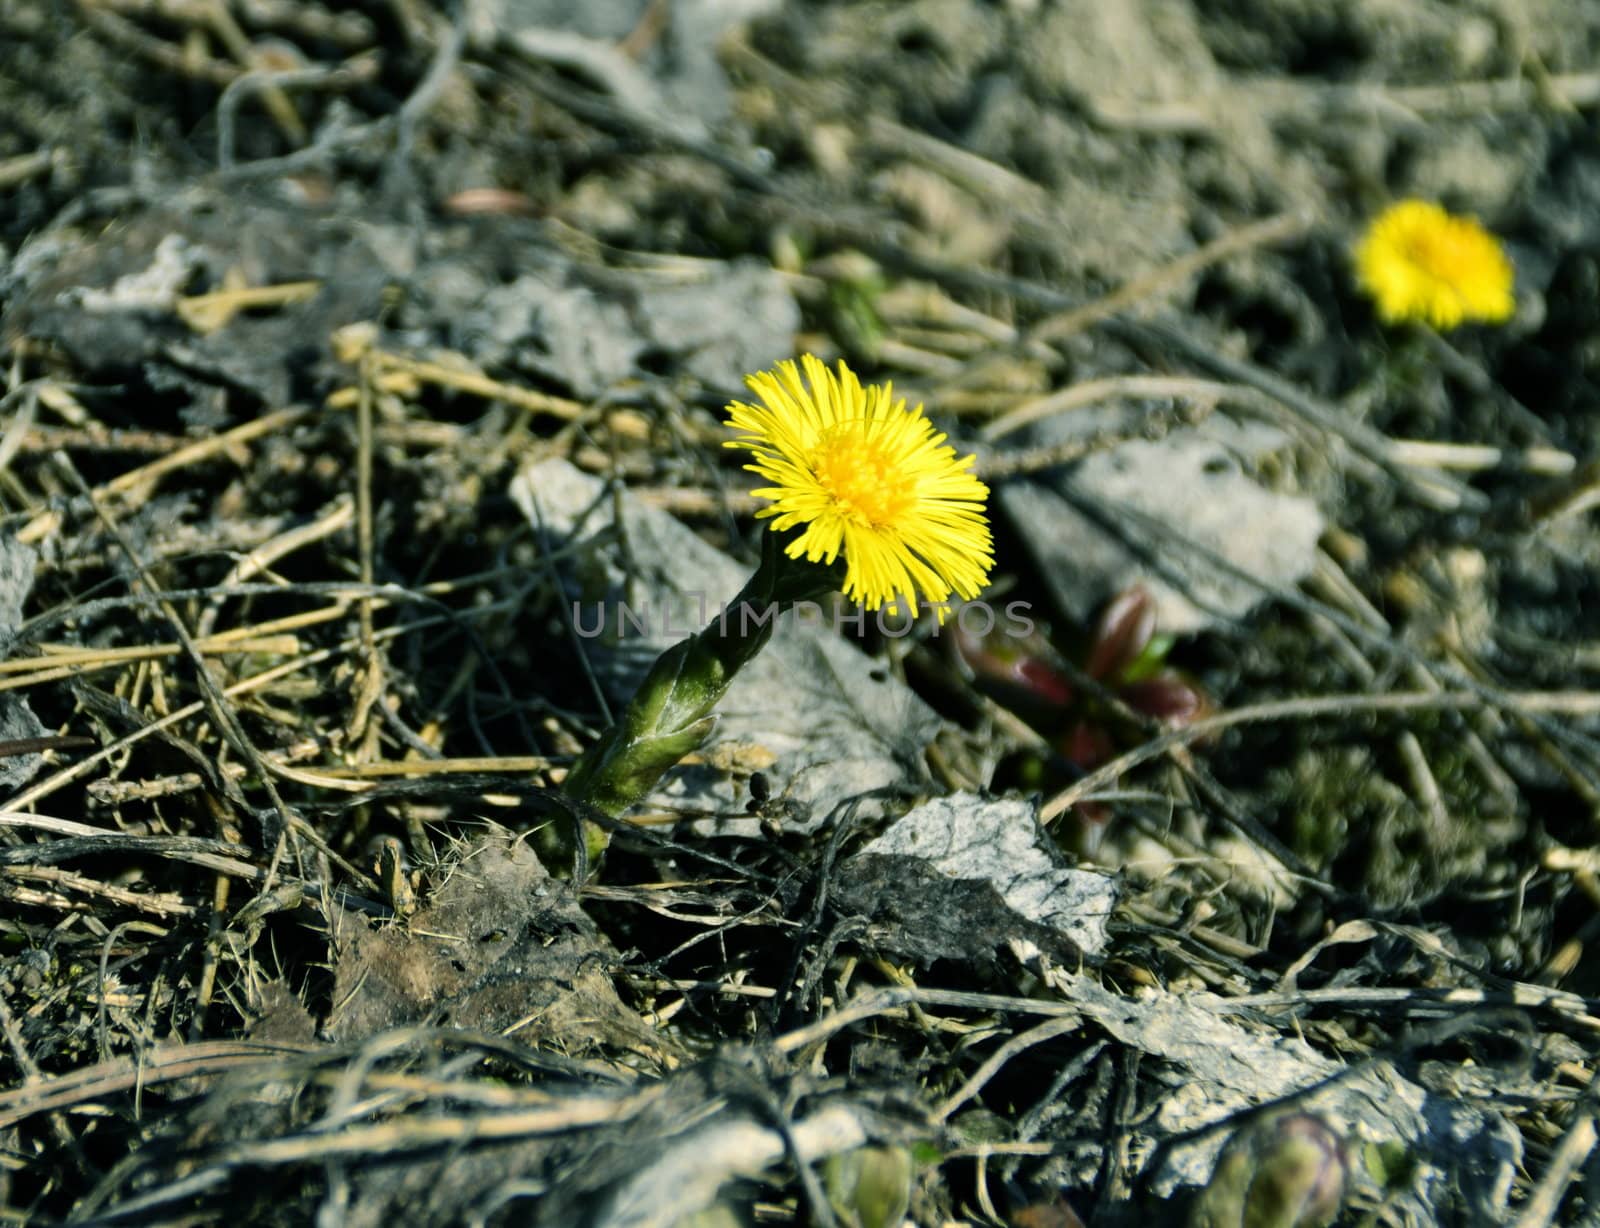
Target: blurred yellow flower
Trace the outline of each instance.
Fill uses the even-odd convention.
[[[1381,319],[1391,323],[1413,319],[1425,320],[1440,329],[1449,329],[1467,320],[1495,322],[1509,318],[1514,310],[1512,266],[1497,239],[1471,218],[1453,216],[1435,203],[1410,198],[1393,205],[1372,221],[1356,251],[1357,274],[1364,289],[1374,299]]]
[[[842,552],[846,563],[845,596],[873,611],[903,595],[915,616],[919,594],[930,603],[947,602],[953,593],[969,600],[981,593],[993,564],[992,538],[984,510],[989,489],[970,472],[974,457],[958,458],[922,412],[893,399],[890,384],[864,386],[841,360],[836,375],[813,355],[745,379],[762,404],[730,403],[728,425],[742,434],[726,446],[748,448],[756,460],[745,468],[774,484],[751,492],[773,502],[757,515],[773,518],[773,531],[806,526],[785,551],[790,557],[832,563]]]

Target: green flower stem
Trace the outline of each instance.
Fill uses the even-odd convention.
[[[670,768],[701,745],[716,724],[712,712],[739,670],[766,645],[782,612],[797,602],[817,600],[839,587],[843,562],[831,567],[789,559],[783,552],[780,534],[765,532],[761,564],[736,598],[704,629],[661,654],[617,721],[575,763],[561,787],[567,796],[615,818],[644,797]],[[571,832],[554,823],[543,829],[540,850],[551,867],[571,865]],[[586,824],[585,843],[591,861],[605,849],[610,834],[594,824]]]

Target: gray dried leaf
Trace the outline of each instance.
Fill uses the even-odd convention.
[[[645,345],[622,302],[606,299],[585,286],[567,283],[560,272],[525,274],[507,285],[491,288],[462,318],[455,330],[458,344],[486,366],[508,364],[560,382],[580,397],[594,397],[632,374]]]
[[[308,224],[305,216],[235,195],[197,191],[185,197],[184,207],[152,208],[94,234],[44,232],[23,244],[0,299],[0,334],[49,340],[70,354],[83,371],[96,378],[123,378],[130,372],[170,368],[163,380],[180,385],[186,379],[245,390],[265,404],[276,406],[293,401],[295,377],[314,347],[341,325],[374,318],[381,310],[383,289],[405,262],[391,234],[353,219],[330,216]],[[197,336],[176,314],[180,297],[219,285],[230,269],[240,270],[255,286],[314,278],[321,286],[312,298],[265,313],[242,313],[217,332]]]
[[[1117,898],[1115,881],[1106,875],[1066,867],[1039,823],[1035,803],[1020,799],[989,801],[967,792],[929,801],[906,814],[840,868],[847,879],[884,887],[898,865],[903,880],[898,891],[862,892],[864,898],[891,902],[912,939],[930,948],[930,955],[970,954],[973,940],[987,952],[1007,941],[1032,943],[1048,950],[1065,938],[1076,951],[1098,953],[1106,944],[1106,921]],[[936,877],[923,877],[924,891],[909,890],[910,872],[919,865],[935,872]],[[987,886],[989,892],[973,892],[975,881]],[[949,889],[961,883],[961,893]]]
[[[1260,447],[1261,428],[1248,434],[1207,424],[1209,435],[1185,430],[1158,441],[1131,440],[1094,455],[1057,477],[1005,484],[998,500],[1035,557],[1055,599],[1076,618],[1087,623],[1103,603],[1136,582],[1147,587],[1156,602],[1159,627],[1169,633],[1191,632],[1243,615],[1264,600],[1266,588],[1290,587],[1311,571],[1324,520],[1312,499],[1268,491],[1245,472],[1238,458],[1238,446]],[[1211,560],[1214,553],[1257,583],[1227,574]]]
[[[1352,1145],[1401,1142],[1415,1162],[1410,1190],[1388,1191],[1389,1204],[1402,1223],[1505,1223],[1511,1182],[1521,1162],[1521,1135],[1505,1120],[1467,1102],[1429,1092],[1382,1060],[1351,1068],[1324,1057],[1293,1033],[1249,1027],[1237,1020],[1238,1006],[1212,993],[1180,994],[1154,988],[1132,996],[1113,993],[1092,977],[1049,968],[1044,978],[1055,990],[1118,1041],[1170,1065],[1171,1091],[1135,1134],[1133,1149],[1152,1193],[1165,1198],[1181,1186],[1203,1186],[1229,1133],[1225,1129],[1184,1137],[1266,1103],[1293,1096],[1295,1109],[1320,1116]],[[1359,1164],[1354,1175],[1374,1199],[1380,1194]]]
[[[712,388],[741,389],[744,373],[765,369],[791,354],[794,335],[801,323],[799,309],[784,279],[764,264],[743,261],[711,266],[705,274],[692,280],[644,287],[640,292],[637,314],[641,327],[653,347],[682,358],[685,370]]]
[[[36,551],[20,542],[11,534],[0,535],[0,646],[9,649],[11,639],[22,623],[22,609],[33,583],[37,561]]]
[[[800,325],[799,310],[785,282],[768,267],[751,262],[709,263],[696,276],[671,278],[609,272],[602,282],[589,283],[580,269],[555,265],[484,292],[480,300],[465,308],[453,331],[461,348],[486,366],[507,365],[562,383],[581,397],[594,397],[641,372],[640,363],[647,353],[675,359],[687,373],[713,388],[738,389],[744,373],[768,367],[791,352],[793,334]]]

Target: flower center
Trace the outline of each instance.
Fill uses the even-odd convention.
[[[810,464],[817,481],[847,517],[874,527],[882,527],[896,522],[913,503],[914,484],[881,443],[854,423],[842,423],[825,433],[814,446]]]
[[[1414,232],[1406,237],[1403,247],[1406,257],[1413,265],[1435,279],[1447,281],[1459,274],[1466,246],[1452,229],[1429,227]]]

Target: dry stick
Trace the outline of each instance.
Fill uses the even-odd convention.
[[[313,787],[348,793],[363,793],[372,790],[372,785],[291,766],[275,756],[264,756],[264,763],[274,775],[288,781]]]
[[[246,553],[220,582],[219,587],[229,587],[247,582],[270,568],[280,560],[304,547],[336,534],[348,526],[355,515],[355,509],[348,496],[340,496],[316,519],[280,534]],[[212,602],[202,614],[196,629],[196,640],[203,640],[211,635],[224,598],[219,597]],[[363,582],[371,583],[364,575]]]
[[[0,190],[8,190],[53,169],[57,163],[58,151],[47,146],[34,151],[0,160]]]
[[[965,360],[988,349],[989,339],[987,333],[965,328],[940,327],[909,321],[895,325],[895,335],[901,343],[911,347],[918,353],[930,353],[945,357]],[[881,308],[881,298],[875,305]]]
[[[1428,506],[1448,510],[1467,508],[1480,510],[1488,506],[1487,495],[1442,474],[1423,479],[1395,459],[1387,437],[1269,371],[1247,361],[1234,359],[1198,342],[1180,330],[1165,324],[1110,318],[1099,322],[1104,331],[1130,344],[1145,344],[1174,351],[1187,360],[1226,380],[1253,387],[1325,433],[1337,437],[1400,484],[1411,495]]]
[[[7,801],[10,810],[19,811],[54,793],[134,744],[204,712],[206,708],[205,700],[197,700],[115,740],[93,754],[60,770]],[[319,649],[236,682],[222,689],[223,696],[231,698],[258,690],[282,678],[358,649],[359,642],[351,640],[332,647]],[[369,875],[352,864],[327,845],[314,827],[301,820],[297,832],[365,891],[377,898],[382,891]],[[432,618],[388,628],[378,633],[379,638],[393,638],[443,620]],[[166,595],[170,597],[205,596],[206,589]]]
[[[1321,582],[1331,601],[1343,607],[1348,614],[1363,621],[1377,633],[1388,634],[1392,631],[1391,625],[1332,557],[1319,547],[1317,554],[1317,568],[1312,578]],[[1519,799],[1517,784],[1495,758],[1478,731],[1463,722],[1463,743],[1485,783],[1509,809],[1514,809]],[[1412,661],[1407,667],[1407,673],[1415,685],[1425,690],[1442,690],[1442,683],[1420,664]],[[1365,658],[1357,656],[1360,665],[1354,665],[1359,677],[1364,669],[1370,678],[1375,672]],[[1319,615],[1315,619],[1325,625],[1331,634],[1340,634],[1338,628]]]
[[[1040,320],[1014,337],[989,337],[1001,347],[974,355],[967,363],[968,372],[1003,350],[1063,339],[1118,312],[1178,291],[1186,282],[1214,264],[1248,250],[1299,236],[1311,227],[1315,219],[1308,213],[1292,210],[1226,233],[1199,248],[1119,287],[1099,299],[1076,306]],[[1149,395],[1182,395],[1155,393]]]
[[[141,56],[164,69],[184,78],[204,81],[223,88],[237,77],[241,70],[225,61],[191,56],[184,50],[146,32],[120,14],[110,11],[104,0],[76,0],[78,9],[86,24],[97,31],[130,47]]]
[[[1408,729],[1401,732],[1397,739],[1397,748],[1418,799],[1431,824],[1426,839],[1431,843],[1451,825],[1451,818],[1435,775],[1420,743],[1414,732]]]
[[[1144,376],[1113,376],[1070,385],[1024,403],[989,422],[980,431],[981,438],[992,442],[1042,419],[1112,399],[1185,399],[1200,401],[1244,400],[1253,405],[1269,400],[1255,390],[1237,385],[1188,377]]]
[[[373,471],[373,412],[375,355],[369,350],[360,363],[357,408],[357,451],[356,502],[359,561],[361,583],[369,587],[374,584],[374,531],[372,493]],[[358,608],[362,639],[371,665],[373,650],[373,600],[369,594],[359,599]]]
[[[98,746],[98,739],[82,735],[41,735],[43,736],[0,740],[0,758],[8,758],[54,750],[69,750],[86,749]]]
[[[918,162],[934,170],[948,182],[977,196],[989,207],[998,206],[1022,219],[1049,224],[1056,215],[1056,197],[1040,184],[968,149],[876,114],[866,116],[865,133],[868,144],[881,154]]]
[[[248,7],[253,25],[312,42],[326,42],[351,50],[370,46],[377,37],[371,19],[359,13],[334,13],[320,7],[296,7],[291,0],[268,3],[252,0]],[[208,20],[210,0],[96,0],[103,6],[130,15],[199,24]]]
[[[194,915],[199,909],[173,894],[140,892],[101,882],[78,873],[51,866],[13,866],[6,867],[5,877],[0,880],[0,898],[10,897],[35,907],[45,907],[67,912],[84,911],[71,897],[42,891],[32,892],[25,888],[12,885],[12,880],[30,880],[71,890],[87,896],[103,898],[114,904],[163,917],[181,917]]]
[[[0,472],[5,471],[21,448],[26,438],[34,426],[39,402],[39,381],[28,381],[16,385],[0,402],[0,413],[5,412],[14,400],[20,400],[21,404],[0,438]]]
[[[1524,714],[1513,710],[1508,718],[1537,743],[1540,753],[1563,777],[1589,808],[1593,817],[1600,821],[1600,783],[1588,777],[1551,735],[1551,730],[1542,727]],[[1449,645],[1446,652],[1471,680],[1477,681],[1486,673],[1481,664],[1463,652],[1458,645]]]
[[[1562,1198],[1577,1172],[1593,1150],[1597,1142],[1595,1112],[1591,1106],[1581,1114],[1564,1135],[1551,1158],[1548,1166],[1513,1228],[1545,1228],[1554,1223]]]
[[[50,652],[38,657],[21,658],[0,662],[0,675],[21,675],[0,679],[0,691],[25,687],[129,664],[135,664],[179,655],[183,650],[181,645],[169,642],[128,648]],[[264,635],[259,638],[224,638],[217,636],[195,641],[199,650],[206,655],[232,655],[262,653],[292,654],[300,649],[297,637]],[[317,618],[308,621],[325,621],[324,611],[316,611]]]
[[[1538,82],[1516,77],[1482,81],[1468,81],[1439,86],[1401,86],[1391,87],[1364,85],[1326,87],[1326,93],[1337,102],[1346,102],[1358,111],[1368,109],[1373,98],[1377,97],[1420,115],[1476,114],[1486,111],[1529,108],[1546,104],[1553,99],[1572,107],[1593,106],[1600,102],[1600,73],[1547,74]]]
[[[667,511],[678,517],[707,516],[750,516],[763,507],[769,505],[767,501],[742,492],[730,491],[715,493],[698,488],[649,486],[630,488],[630,495],[648,506]]]
[[[1487,991],[1474,989],[1376,986],[1337,987],[1264,992],[1229,998],[1199,997],[1189,999],[1195,1006],[1224,1015],[1280,1008],[1301,1008],[1320,1005],[1349,1009],[1393,1006],[1435,1011],[1451,1008],[1510,1007],[1532,1010],[1546,1010],[1591,1032],[1600,1032],[1600,1018],[1591,1013],[1596,1004],[1576,993],[1520,982],[1510,982],[1503,991]]]
[[[86,426],[49,426],[36,423],[22,443],[21,451],[28,454],[49,453],[60,450],[75,450],[164,454],[193,443],[190,437],[153,431],[110,429],[98,424]]]
[[[1227,381],[1255,388],[1321,432],[1338,438],[1389,476],[1419,502],[1432,508],[1485,508],[1488,498],[1469,486],[1440,474],[1422,478],[1395,460],[1382,433],[1350,419],[1338,409],[1255,364],[1222,355],[1172,326],[1114,316],[1099,320],[1096,327],[1131,345],[1170,350]],[[883,235],[882,228],[869,228],[819,216],[813,210],[803,215],[820,227],[848,237],[892,265],[942,283],[1005,296],[1049,310],[1073,310],[1081,305],[1069,296],[1041,283],[991,272],[965,269],[918,255],[907,246]]]
[[[121,1092],[181,1079],[197,1078],[245,1065],[277,1065],[283,1056],[313,1052],[320,1046],[270,1042],[224,1040],[187,1044],[166,1044],[148,1053],[103,1062],[48,1079],[39,1084],[0,1091],[0,1129],[7,1129],[34,1115],[68,1108]]]
[[[216,598],[242,598],[300,593],[336,596],[334,605],[213,634],[197,643],[207,653],[270,651],[275,636],[281,633],[340,619],[348,613],[350,603],[368,591],[349,583],[315,583],[288,585],[245,584],[165,591],[159,595],[170,601]],[[92,649],[62,648],[52,644],[40,645],[41,657],[0,662],[0,674],[50,667],[60,662],[86,664],[117,663],[176,653],[182,646],[170,643],[115,649]],[[377,609],[387,608],[395,596],[425,603],[427,599],[456,592],[468,582],[477,582],[516,572],[512,567],[424,585],[412,590],[379,585],[373,593]],[[79,615],[91,608],[97,612],[132,606],[147,607],[151,600],[145,597],[94,599],[50,615],[38,615],[26,624],[31,630],[47,618],[59,619],[70,614]],[[571,550],[561,550],[556,557],[565,557]]]
[[[1167,432],[1176,424],[1195,425],[1209,417],[1215,406],[1215,401],[1203,401],[1189,406],[1152,409],[1146,412],[1137,430],[1101,430],[1061,442],[1018,451],[993,454],[979,459],[971,471],[987,482],[1053,469],[1132,440],[1145,440]]]
[[[443,623],[469,622],[473,618],[501,613],[511,607],[502,600],[461,612],[451,611],[436,598],[464,589],[468,584],[512,574],[515,568],[494,568],[455,579],[433,582],[411,590],[381,585],[376,591],[379,609],[401,599],[438,608],[441,612],[378,631],[374,637],[383,642]],[[159,595],[170,601],[292,593],[336,596],[340,602],[336,605],[260,625],[266,628],[331,621],[344,615],[348,602],[371,590],[357,584],[320,582],[289,585],[241,584],[222,591],[211,588],[168,590]],[[133,606],[146,607],[153,603],[147,597],[123,597],[94,599],[34,617],[25,626],[24,635],[72,614],[80,616]],[[355,652],[361,645],[353,638],[332,649],[322,650],[251,679],[247,691],[297,669],[320,663],[330,655]],[[74,778],[76,772],[87,765],[83,764],[49,779],[49,792]],[[250,627],[213,635],[211,643],[216,644],[230,636],[249,633]],[[554,551],[551,560],[558,561],[577,549],[569,544]],[[54,679],[53,673],[36,673],[25,681],[33,684]],[[25,795],[31,799],[43,795],[35,787]],[[239,692],[237,683],[224,692],[230,696]],[[0,681],[0,690],[10,684]],[[318,844],[320,851],[330,851]]]
[[[220,733],[262,778],[272,804],[287,828],[297,818],[277,793],[276,789],[266,777],[265,763],[227,705],[210,672],[204,657],[175,608],[169,601],[155,595],[154,602],[172,628],[185,655],[196,672],[199,685]],[[112,517],[66,456],[58,453],[57,463],[68,478],[90,502],[96,514],[137,572],[138,580],[151,595],[160,593],[142,558],[134,549],[117,520]]]
[[[1049,1020],[1011,1038],[985,1060],[964,1085],[937,1107],[932,1114],[932,1121],[942,1122],[973,1097],[1016,1055],[1030,1048],[1061,1035],[1077,1031],[1082,1027],[1082,1017],[1068,1016]]]
[[[1290,873],[1331,899],[1348,899],[1348,894],[1336,886],[1299,856],[1233,797],[1212,775],[1206,767],[1189,756],[1174,753],[1172,757],[1177,767],[1201,795],[1217,809],[1226,823],[1274,859]]]
[[[1410,776],[1413,787],[1432,823],[1432,832],[1442,831],[1450,820],[1439,786],[1419,740],[1412,730],[1402,730],[1396,740],[1400,757]],[[1377,670],[1355,648],[1339,629],[1319,615],[1310,620],[1314,630],[1320,632],[1338,646],[1349,649],[1345,665],[1354,671],[1357,681],[1369,687],[1377,677]],[[1316,562],[1324,568],[1333,568],[1342,579],[1346,579],[1331,557],[1319,549]],[[1417,683],[1425,689],[1440,689],[1426,672],[1413,669],[1412,674],[1421,676]],[[1325,587],[1340,595],[1344,595],[1344,589],[1325,580]],[[1379,617],[1379,629],[1387,631],[1389,626]]]
[[[1576,850],[1557,847],[1547,851],[1541,860],[1543,868],[1552,872],[1570,874],[1575,887],[1585,895],[1596,908],[1574,932],[1547,958],[1539,973],[1541,982],[1555,987],[1575,970],[1584,953],[1600,936],[1600,880],[1596,873],[1600,868],[1600,850]]]
[[[289,69],[254,68],[236,77],[224,90],[218,102],[216,114],[216,155],[218,169],[229,169],[235,165],[235,131],[239,104],[251,93],[258,92],[268,96],[274,92],[288,101],[282,90],[286,87],[318,86],[339,90],[365,83],[374,77],[379,66],[375,58],[366,56],[332,66],[318,65]],[[303,143],[303,133],[296,144]]]
[[[126,933],[136,931],[156,939],[166,939],[171,931],[160,926],[135,920],[125,920],[109,930],[102,941],[98,968],[98,1001],[96,1025],[99,1054],[103,1060],[111,1051],[108,1017],[111,1005],[109,990],[112,983],[110,965],[112,950],[118,940]],[[130,1026],[127,1030],[131,1044],[137,1045],[144,1039],[153,1039],[153,1037],[140,1038]],[[158,991],[153,985],[149,992],[154,997]]]
[[[261,68],[260,59],[253,45],[228,10],[226,0],[211,0],[207,14],[211,28],[236,61],[246,70]],[[277,84],[269,80],[262,85],[261,90],[267,110],[285,137],[294,145],[301,145],[306,141],[307,133],[304,124],[289,98]]]
[[[976,335],[991,344],[1008,347],[1015,346],[1021,338],[1020,331],[1014,324],[954,300],[939,287],[928,282],[904,282],[889,289],[875,299],[875,308],[886,323],[901,325],[929,323],[945,328],[963,330],[965,335]],[[814,296],[825,294],[826,284],[822,279],[795,273],[789,276],[796,283],[804,284]]]
[[[1164,911],[1150,904],[1134,900],[1123,901],[1119,906],[1137,919],[1159,929],[1175,931],[1177,939],[1189,938],[1212,948],[1215,952],[1234,960],[1245,961],[1259,957],[1266,949],[1204,924],[1195,924],[1177,913]]]
[[[203,181],[215,187],[256,179],[285,177],[323,166],[336,152],[346,148],[370,148],[378,144],[394,126],[394,117],[386,115],[367,123],[346,127],[328,124],[313,144],[280,157],[258,159],[215,171]]]
[[[1547,442],[1551,439],[1550,424],[1537,415],[1499,383],[1479,361],[1458,350],[1437,330],[1418,323],[1413,329],[1421,335],[1432,356],[1437,358],[1445,373],[1464,383],[1471,391],[1494,402],[1503,417],[1519,425],[1535,439]]]
[[[1505,449],[1491,445],[1400,439],[1390,439],[1390,451],[1401,464],[1468,472],[1504,469],[1537,475],[1558,477],[1570,474],[1577,466],[1576,456],[1553,447],[1532,447],[1525,449]]]
[[[1048,318],[1029,328],[1025,334],[1028,339],[1053,342],[1067,337],[1149,299],[1174,291],[1212,265],[1240,252],[1301,237],[1316,223],[1315,215],[1308,210],[1293,210],[1246,225],[1224,234],[1193,251],[1140,277],[1131,280],[1099,299]]]
[[[190,1028],[190,1040],[199,1040],[203,1035],[203,1023],[214,991],[226,926],[225,922],[232,888],[232,876],[219,870],[212,875],[212,896],[207,918],[207,934],[201,957],[201,975],[195,990],[195,1016]],[[225,841],[242,845],[242,833],[225,806],[218,804],[207,789],[201,796],[203,804],[210,810]]]
[[[1405,692],[1376,695],[1357,693],[1267,702],[1231,710],[1165,733],[1113,759],[1051,798],[1041,810],[1041,822],[1048,823],[1130,769],[1171,750],[1235,725],[1289,719],[1355,715],[1365,713],[1485,707],[1489,701],[1474,691]]]
[[[191,444],[145,465],[129,471],[89,492],[90,500],[125,496],[145,485],[211,456],[294,424],[313,412],[307,407],[292,407],[271,413],[225,432]],[[28,544],[34,543],[60,528],[63,519],[60,512],[52,510],[39,514],[18,532],[18,540]]]
[[[397,115],[396,139],[391,166],[404,168],[404,173],[408,173],[417,130],[423,118],[435,104],[458,67],[461,52],[465,44],[470,10],[464,4],[457,12],[444,37],[439,40],[429,64],[422,78],[401,106]]]
[[[1582,108],[1600,103],[1600,73],[1546,74],[1536,81],[1521,77],[1459,82],[1440,86],[1328,85],[1314,87],[1293,79],[1266,79],[1234,86],[1211,100],[1172,100],[1153,106],[1109,98],[1088,98],[1085,103],[1097,123],[1105,127],[1158,133],[1199,135],[1213,132],[1219,125],[1220,108],[1327,119],[1341,115],[1384,116],[1403,126],[1422,125],[1425,116],[1473,116],[1491,112],[1549,107]]]
[[[241,285],[178,298],[173,305],[177,317],[195,333],[205,336],[224,328],[241,311],[255,308],[281,306],[310,301],[321,289],[321,282],[309,280],[260,286]],[[233,269],[223,283],[228,286]]]
[[[653,146],[689,153],[716,167],[744,188],[766,195],[777,191],[767,177],[681,124],[664,119],[653,97],[647,102],[624,96],[613,90],[610,100],[590,90],[574,87],[543,67],[546,62],[581,68],[595,77],[612,76],[614,84],[618,76],[610,71],[619,64],[631,70],[632,64],[615,55],[610,44],[553,31],[525,27],[514,37],[502,36],[500,46],[519,62],[512,65],[512,78],[537,95],[604,131],[621,131]]]
[[[207,704],[200,699],[178,709],[111,742],[95,753],[62,769],[6,801],[7,809],[20,811],[59,790],[134,744],[204,712]],[[234,683],[223,689],[223,694],[229,698],[256,690],[289,675],[338,655],[343,648],[326,648],[317,650]],[[338,858],[337,865],[365,879],[354,867]],[[376,885],[368,878],[364,884],[366,889],[376,892]],[[321,852],[332,853],[331,849],[321,845]],[[307,833],[315,839],[314,828]]]
[[[505,756],[501,757],[468,757],[376,762],[344,766],[326,766],[320,769],[326,776],[361,780],[384,777],[417,777],[437,775],[502,773],[522,774],[545,770],[558,761],[538,756]]]
[[[220,871],[230,876],[258,880],[265,878],[265,871],[249,862],[238,860],[237,843],[197,837],[137,836],[52,817],[4,811],[0,813],[0,826],[50,832],[62,839],[28,844],[0,850],[0,866],[48,864],[97,851],[145,854],[193,864]]]
[[[207,663],[173,604],[158,598],[155,603],[170,625],[189,660],[219,734],[242,755],[260,779],[283,825],[278,835],[279,850],[299,816],[291,813],[267,772],[266,764],[218,689]],[[191,1025],[192,1038],[198,1037],[213,992],[223,932],[222,917],[230,890],[230,878],[220,873],[214,876],[212,907],[208,923],[209,933],[203,949],[201,972],[195,995],[196,1012]],[[65,454],[56,454],[56,465],[90,502],[93,509],[137,573],[139,582],[151,594],[161,591],[119,524],[98,500]],[[219,806],[215,818],[224,837],[231,842],[239,842],[242,834]],[[222,787],[234,794],[227,801],[248,810],[242,791],[224,775],[218,777]],[[324,862],[322,877],[325,882],[331,873]]]
[[[1227,576],[1308,616],[1321,615],[1363,644],[1431,675],[1438,683],[1467,688],[1481,697],[1487,705],[1508,710],[1519,720],[1528,721],[1550,742],[1581,753],[1593,772],[1600,772],[1600,739],[1547,718],[1549,713],[1590,714],[1596,712],[1593,693],[1514,693],[1484,681],[1457,663],[1432,661],[1412,647],[1374,631],[1363,623],[1297,590],[1274,586],[1202,543],[1184,536],[1171,526],[1124,503],[1116,508],[1118,513],[1141,525],[1147,533],[1178,545]],[[1594,788],[1586,780],[1574,786],[1587,798]],[[1155,570],[1162,570],[1159,560],[1154,561]]]
[[[669,27],[671,16],[671,0],[649,0],[632,29],[616,43],[617,50],[633,61],[642,61]]]
[[[584,414],[586,408],[583,404],[493,379],[480,373],[377,349],[371,349],[376,365],[374,379],[381,382],[385,376],[399,374],[409,376],[418,381],[490,400],[498,400],[528,412],[545,414],[572,421]],[[425,441],[431,446],[450,446],[461,434],[460,428],[450,424],[409,423],[378,429],[379,436],[392,431],[417,432],[440,432],[439,436],[425,433]],[[330,409],[346,409],[358,405],[361,390],[357,387],[337,389],[324,400]]]
[[[913,1006],[942,1006],[957,1009],[988,1011],[1006,1011],[1051,1017],[1081,1019],[1081,1011],[1072,1003],[1000,995],[908,987],[899,987],[869,992],[856,998],[830,1015],[778,1037],[773,1042],[774,1049],[781,1054],[790,1054],[826,1040],[855,1023]]]
[[[362,667],[359,673],[359,682],[345,730],[346,742],[360,753],[372,745],[365,739],[372,705],[382,700],[383,670],[374,637],[374,601],[369,589],[374,586],[373,453],[373,405],[375,396],[376,350],[369,349],[361,358],[358,369],[356,511],[360,580],[369,592],[358,600],[359,630],[362,646]]]
[[[210,712],[219,723],[219,732],[231,742],[230,725],[238,732],[238,742],[235,746],[256,773],[287,828],[342,870],[365,891],[375,896],[383,894],[371,877],[334,852],[311,825],[284,803],[269,775],[270,767],[232,720],[232,714],[224,701],[228,697],[258,688],[270,681],[333,655],[334,649],[312,652],[297,662],[291,662],[221,689],[217,686],[176,611],[162,596],[116,522],[111,520],[67,457],[60,458],[70,479],[78,484],[139,573],[178,636],[186,653],[194,663],[204,698],[118,740],[97,755],[93,755],[10,799],[10,809],[19,809],[61,786],[125,745],[202,712]],[[275,868],[284,850],[281,835],[272,862]]]
[[[1131,1128],[1137,1105],[1139,1066],[1145,1053],[1139,1047],[1125,1047],[1118,1055],[1119,1077],[1107,1124],[1112,1132],[1111,1144],[1105,1148],[1100,1170],[1100,1187],[1092,1214],[1094,1221],[1109,1220],[1111,1206],[1132,1202],[1133,1178],[1130,1152]]]
[[[388,1156],[398,1152],[445,1146],[455,1148],[474,1141],[531,1137],[628,1121],[659,1098],[662,1084],[626,1097],[580,1096],[543,1106],[504,1113],[411,1118],[355,1126],[328,1133],[311,1133],[224,1146],[213,1162],[231,1167],[315,1162],[329,1156],[369,1155]]]
[[[266,886],[270,871],[262,867],[202,850],[194,851],[182,846],[228,843],[187,837],[118,837],[113,834],[93,840],[86,838],[33,844],[9,849],[4,864],[8,875],[52,865],[54,860],[71,860],[70,856],[122,852],[157,857],[211,870],[229,878]],[[199,910],[187,904],[175,893],[160,896],[128,891],[90,879],[65,883],[90,894],[108,895],[114,902],[136,909],[161,913],[175,909],[188,914]],[[273,898],[293,902],[320,898],[326,887],[320,882],[284,878],[269,892]],[[379,919],[394,919],[394,910],[387,904],[344,892],[340,899],[352,909]],[[261,895],[237,913],[236,922],[249,916],[253,907],[259,907]],[[71,910],[71,901],[62,897],[53,902],[56,907]],[[34,860],[18,860],[18,852],[36,856]],[[65,842],[75,845],[70,850],[57,847]],[[159,907],[146,907],[146,902],[154,900]],[[5,890],[5,880],[0,879],[0,893]],[[267,912],[263,908],[254,919]],[[175,901],[168,907],[162,901]]]

